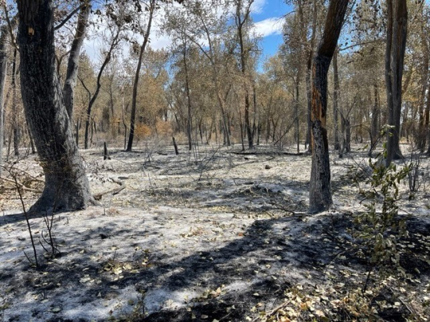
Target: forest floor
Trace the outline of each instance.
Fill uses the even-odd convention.
[[[148,146],[132,153],[112,149],[109,160],[103,160],[102,149],[83,151],[92,190],[102,205],[71,213],[62,213],[54,216],[52,229],[57,255],[52,259],[47,226],[43,216],[30,218],[40,266],[36,270],[27,225],[13,176],[5,169],[0,184],[0,206],[3,212],[0,216],[0,321],[325,321],[354,321],[360,318],[372,321],[429,321],[430,310],[430,159],[420,157],[417,188],[412,200],[407,179],[400,183],[399,220],[405,217],[409,234],[396,245],[403,273],[389,274],[391,267],[372,266],[359,236],[359,227],[355,219],[366,211],[366,191],[370,190],[364,179],[370,175],[366,153],[357,149],[343,158],[331,155],[332,183],[334,204],[331,210],[317,215],[307,214],[311,156],[290,154],[267,147],[241,153],[239,148],[199,147],[188,153],[181,145],[179,156],[175,155],[171,147],[158,145]],[[5,165],[24,187],[22,198],[26,207],[32,204],[43,187],[43,177],[36,157],[31,155]]]

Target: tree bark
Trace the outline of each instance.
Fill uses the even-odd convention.
[[[13,139],[14,155],[19,157],[19,146],[21,133],[21,129],[19,128],[18,119],[19,115],[17,107],[18,102],[16,88],[17,90],[16,79],[16,74],[17,52],[16,48],[13,55],[12,72],[11,82],[12,94],[12,106],[11,110],[12,118],[12,127]]]
[[[247,63],[249,54],[249,50],[245,46],[244,32],[245,26],[249,19],[250,13],[250,8],[254,0],[249,0],[245,8],[245,13],[243,17],[241,11],[243,4],[242,0],[238,0],[236,4],[236,14],[235,18],[237,29],[238,36],[239,40],[240,54],[240,65],[242,76],[244,80],[245,105],[244,114],[244,121],[245,129],[248,141],[248,148],[253,150],[254,146],[254,132],[250,120],[250,109],[249,88],[247,80],[249,76],[247,74]]]
[[[78,18],[76,32],[71,48],[69,56],[67,70],[66,79],[64,84],[63,93],[64,101],[70,120],[74,119],[73,118],[74,96],[74,90],[77,77],[78,71],[80,52],[84,40],[91,7],[89,0],[85,0],[81,7],[80,12]]]
[[[387,139],[387,148],[386,167],[390,165],[393,159],[403,158],[400,148],[400,123],[402,100],[402,81],[407,33],[407,5],[406,0],[387,0],[388,15],[387,30],[387,37],[385,63],[385,72],[387,95],[388,117],[388,124],[391,128],[388,130]]]
[[[7,74],[7,48],[9,40],[9,31],[7,25],[3,25],[0,29],[0,89],[0,176],[2,171],[3,157],[4,128],[4,95],[5,82]]]
[[[309,44],[309,49],[307,55],[306,81],[307,110],[307,122],[306,141],[305,146],[308,145],[308,152],[311,152],[311,130],[312,122],[311,118],[312,110],[312,79],[311,81],[312,74],[312,70],[314,51],[315,40],[316,36],[317,20],[317,7],[316,0],[313,0],[313,10],[312,27],[312,31],[311,38]]]
[[[149,18],[146,30],[144,35],[144,39],[140,49],[138,64],[136,70],[134,82],[133,86],[132,101],[131,112],[130,125],[129,138],[126,151],[132,152],[133,143],[134,137],[135,123],[136,113],[137,95],[139,79],[143,56],[149,39],[152,24],[153,14],[155,10],[155,4],[156,0],[150,0],[149,6],[148,11],[149,9]]]
[[[339,97],[340,89],[339,80],[338,65],[337,61],[338,51],[335,51],[335,53],[333,59],[333,70],[334,84],[333,101],[333,105],[334,121],[333,119],[334,125],[334,150],[339,150],[340,148],[339,135],[339,124],[338,120],[339,108]]]
[[[318,48],[317,55],[314,60],[313,73],[312,102],[312,162],[309,201],[309,213],[315,213],[328,210],[332,202],[332,198],[330,184],[331,179],[329,158],[328,141],[326,125],[327,99],[327,76],[330,64],[337,45],[337,42],[340,34],[349,0],[331,0],[329,6],[325,24],[323,36]]]
[[[427,136],[425,124],[426,114],[425,116],[426,95],[426,91],[428,91],[429,81],[428,83],[429,70],[429,60],[430,56],[429,51],[429,45],[425,28],[426,19],[424,17],[424,13],[423,13],[421,24],[420,36],[423,56],[423,62],[421,83],[422,89],[421,89],[419,105],[419,124],[417,136],[417,146],[419,150],[423,153],[426,145]]]
[[[379,107],[379,99],[378,86],[376,82],[373,86],[374,88],[374,103],[372,111],[371,121],[370,136],[371,141],[370,144],[370,148],[368,154],[369,157],[371,157],[373,151],[376,147],[378,140],[378,134],[379,130],[378,126],[379,122],[379,116],[380,112]]]
[[[186,90],[187,102],[187,126],[188,146],[190,152],[192,149],[192,109],[191,96],[190,89],[189,76],[187,59],[186,55],[187,47],[186,39],[183,44],[184,48],[183,49],[183,61],[184,65],[185,81]]]
[[[30,211],[38,212],[76,210],[85,208],[94,200],[90,192],[89,185],[82,159],[73,138],[70,120],[63,99],[55,64],[54,29],[53,0],[18,0],[19,23],[18,40],[20,55],[20,68],[21,88],[26,118],[35,142],[45,177],[45,185],[43,193],[35,204],[31,207]]]

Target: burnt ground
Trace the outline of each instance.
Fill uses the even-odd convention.
[[[361,179],[356,187],[356,173],[365,168],[365,155],[357,152],[344,159],[332,158],[334,205],[332,210],[318,215],[308,215],[306,211],[310,156],[285,154],[261,148],[252,153],[242,154],[235,150],[208,147],[175,156],[169,147],[155,146],[134,153],[112,151],[110,160],[102,161],[101,151],[93,150],[84,153],[93,192],[102,196],[100,206],[73,213],[61,213],[52,217],[56,251],[55,258],[51,257],[46,226],[42,217],[30,219],[41,268],[35,268],[26,224],[13,182],[3,181],[1,185],[3,215],[0,220],[0,321],[316,321],[354,321],[360,318],[377,321],[426,321],[429,315],[430,293],[430,222],[428,196],[428,159],[421,160],[420,184],[411,201],[407,181],[401,184],[400,219],[406,219],[410,236],[401,238],[397,246],[402,271],[395,265],[375,266],[370,263],[371,249],[361,240],[355,218],[364,211],[363,191],[366,187]],[[42,186],[39,165],[32,155],[9,165],[18,171],[20,181],[25,185],[24,202],[31,205]]]

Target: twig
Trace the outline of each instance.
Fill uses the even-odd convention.
[[[270,312],[267,315],[266,313],[266,317],[268,317],[272,316],[276,313],[281,309],[286,307],[286,306],[290,304],[291,301],[289,300],[285,302],[284,302],[275,308]],[[256,318],[251,322],[255,322],[262,318],[260,316]]]
[[[101,200],[104,195],[109,194],[115,195],[117,194],[126,188],[124,183],[118,180],[112,179],[112,181],[120,185],[120,187],[113,189],[100,193],[96,194],[93,196],[95,200]]]
[[[4,181],[12,183],[19,186],[21,188],[25,190],[34,192],[41,193],[41,191],[37,189],[30,188],[26,186],[22,183],[17,180],[7,179],[9,178],[0,177],[0,180],[4,180]]]
[[[34,254],[36,267],[38,268],[39,266],[37,256],[37,252],[36,250],[32,232],[31,227],[29,220],[28,214],[24,203],[22,194],[21,189],[21,187],[19,187],[18,182],[16,178],[16,176],[14,176],[15,181],[17,189],[21,203],[22,207],[25,217],[27,225],[31,240],[31,242]],[[28,256],[24,253],[28,259]]]

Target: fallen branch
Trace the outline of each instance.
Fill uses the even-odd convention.
[[[113,179],[112,180],[112,181],[120,185],[120,187],[116,188],[100,193],[96,194],[93,196],[95,200],[101,200],[104,195],[109,194],[115,195],[119,193],[120,192],[125,189],[125,184],[121,181]]]
[[[12,183],[17,185],[24,190],[32,192],[41,193],[43,192],[37,189],[30,188],[26,186],[22,183],[17,181],[16,182],[13,180],[2,177],[0,177],[0,180],[4,180],[4,181]],[[11,190],[16,189],[16,187],[12,188],[11,189]]]

